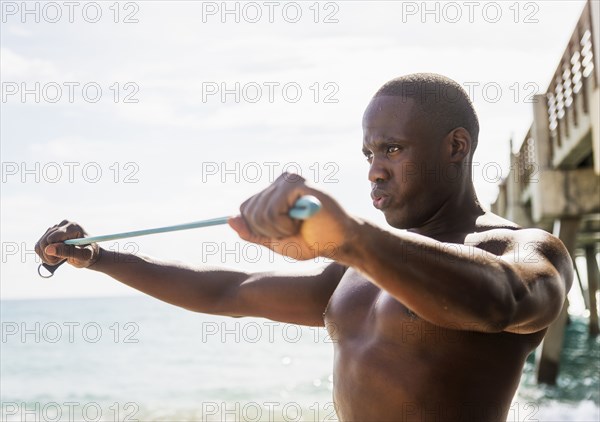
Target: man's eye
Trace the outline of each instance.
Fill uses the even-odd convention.
[[[373,155],[371,152],[365,152],[363,153],[364,155],[368,162],[369,161],[372,159]]]
[[[387,153],[392,153],[400,151],[402,149],[398,146],[393,145],[388,147],[387,148]]]

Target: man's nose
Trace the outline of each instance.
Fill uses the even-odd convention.
[[[376,158],[374,157],[371,164],[368,175],[368,179],[373,183],[377,183],[379,182],[389,180],[390,176],[389,172],[385,165],[380,158]]]

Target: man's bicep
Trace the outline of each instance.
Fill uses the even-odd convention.
[[[346,268],[336,263],[332,263],[324,268],[303,274],[289,274],[270,272],[252,274],[228,293],[223,310],[223,314],[233,316],[247,316],[262,317],[277,321],[312,326],[324,326],[323,313],[330,297],[344,274]]]
[[[572,261],[568,252],[560,240],[549,234],[538,230],[527,230],[526,236],[519,237],[520,242],[516,242],[515,249],[509,255],[504,257],[507,261],[511,261],[511,270],[516,278],[514,287],[516,306],[512,322],[506,331],[523,334],[535,332],[547,327],[557,318],[560,313],[573,278]]]

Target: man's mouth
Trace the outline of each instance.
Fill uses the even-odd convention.
[[[373,189],[371,193],[371,197],[373,200],[373,206],[376,208],[381,210],[387,206],[391,199],[388,193],[381,189],[377,188]]]

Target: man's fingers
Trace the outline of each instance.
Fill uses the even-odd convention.
[[[50,265],[54,265],[64,260],[63,258],[58,257],[46,254],[47,253],[44,253],[39,256],[41,257],[43,262]]]
[[[276,196],[257,195],[248,199],[240,207],[240,211],[244,218],[249,230],[255,235],[266,238],[280,239],[289,237],[298,233],[300,225],[300,221],[295,221],[287,215],[289,211],[287,205]]]
[[[237,232],[240,237],[248,230],[246,225],[243,219],[240,215],[234,217],[230,217],[227,222],[228,222],[228,224],[233,230]]]
[[[61,258],[67,258],[73,256],[73,249],[74,249],[73,245],[67,245],[60,243],[52,243],[45,247],[44,251],[47,256],[51,256]]]
[[[93,254],[91,248],[84,248],[78,247],[74,245],[67,245],[63,243],[54,243],[47,246],[44,251],[47,256],[51,256],[64,259],[66,258],[69,262],[69,263],[73,263],[77,261],[83,262],[87,261],[91,259]]]
[[[298,237],[290,237],[283,239],[277,239],[253,234],[242,216],[231,217],[228,221],[229,225],[235,230],[241,239],[253,243],[261,245],[277,253],[288,256],[298,260],[308,259],[316,256],[315,252]]]
[[[240,238],[247,241],[257,243],[253,240],[258,237],[251,232],[243,217],[241,216],[238,216],[229,218],[228,223],[232,229],[236,231]]]
[[[269,222],[277,222],[277,224],[272,227],[273,232],[271,237],[280,238],[278,239],[285,238],[298,234],[300,228],[301,222],[293,219],[289,217],[289,208],[294,205],[289,206],[285,203],[273,199],[268,202],[267,206],[270,211],[267,215]]]
[[[50,256],[45,253],[45,249],[49,242],[47,240],[47,233],[52,232],[55,226],[49,228],[41,239],[36,243],[35,248],[36,251],[43,261],[49,264],[56,264],[59,260],[52,256]]]
[[[267,237],[256,235],[251,232],[247,224],[241,216],[237,216],[235,217],[231,217],[228,221],[229,226],[236,231],[240,238],[246,241],[253,243],[264,245],[271,243],[271,239]]]
[[[61,242],[68,239],[78,238],[83,236],[82,230],[80,230],[77,226],[71,225],[66,226],[66,227],[48,234],[47,239],[48,243],[56,243]]]

